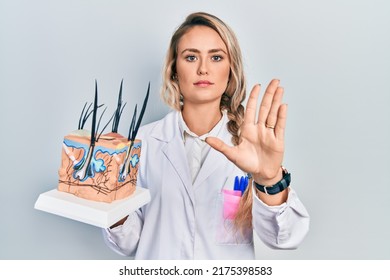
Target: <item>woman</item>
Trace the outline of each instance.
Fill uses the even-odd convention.
[[[138,136],[142,141],[142,158],[139,172],[138,185],[150,189],[151,202],[103,232],[107,243],[114,250],[123,255],[133,255],[139,259],[254,259],[253,229],[264,243],[273,248],[296,248],[308,232],[309,216],[293,189],[289,187],[290,175],[282,166],[287,105],[282,103],[283,88],[279,86],[279,81],[275,79],[268,85],[261,103],[258,119],[256,121],[256,105],[261,85],[256,85],[251,92],[245,112],[241,104],[245,98],[245,81],[240,50],[235,36],[228,26],[215,16],[204,13],[195,13],[188,16],[172,37],[165,64],[162,95],[167,104],[175,110],[161,120],[142,127]],[[248,173],[252,179],[248,182]]]

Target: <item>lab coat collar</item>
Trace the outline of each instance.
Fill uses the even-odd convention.
[[[176,136],[180,137],[181,140],[183,140],[181,129],[180,130],[179,125],[180,111],[172,111],[166,115],[160,122],[158,122],[151,133],[151,137],[164,142],[169,142]],[[225,110],[223,113],[222,127],[219,131],[217,136],[224,141],[229,144],[231,143],[231,135],[228,131],[226,125],[228,121],[227,113]]]
[[[184,143],[185,143],[188,136],[191,136],[195,138],[198,138],[204,142],[207,137],[212,136],[217,137],[222,127],[225,123],[225,118],[227,118],[227,113],[226,110],[222,111],[222,117],[214,127],[208,132],[202,135],[197,135],[189,129],[183,118],[182,113],[183,112],[179,112],[178,122],[180,134],[182,138]]]
[[[156,125],[151,133],[151,137],[167,143],[163,146],[162,151],[173,166],[184,185],[193,204],[194,202],[194,190],[216,170],[227,162],[224,159],[225,156],[219,152],[211,148],[193,185],[191,182],[191,174],[189,169],[182,137],[181,136],[179,126],[179,122],[180,112],[174,111],[169,113]],[[217,137],[231,146],[231,135],[228,130],[226,125],[229,120],[226,114],[224,114],[222,127]]]
[[[170,142],[175,136],[176,135],[180,135],[180,133],[177,123],[178,125],[178,121],[179,113],[181,112],[176,111],[172,111],[166,115],[161,121],[157,122],[157,125],[155,126],[151,132],[151,137],[164,142]]]
[[[170,112],[156,125],[151,133],[151,137],[163,142],[166,142],[166,144],[162,146],[162,151],[174,168],[177,174],[180,178],[190,198],[192,203],[194,204],[194,194],[191,180],[191,176],[187,160],[184,146],[182,138],[180,135],[180,132],[178,124],[179,112]]]
[[[194,183],[195,190],[199,185],[216,171],[220,167],[226,163],[225,156],[221,153],[212,148],[207,155],[205,160]],[[229,120],[226,113],[224,111],[222,122],[222,126],[217,135],[216,136],[227,144],[231,146],[231,137],[232,137],[227,128],[227,124]]]

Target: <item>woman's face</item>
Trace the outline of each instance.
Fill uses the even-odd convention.
[[[184,106],[214,103],[219,106],[222,94],[225,92],[229,78],[230,70],[230,61],[226,46],[217,32],[210,28],[205,26],[195,26],[182,36],[178,44],[177,59],[176,63],[177,77],[180,91],[184,98]]]

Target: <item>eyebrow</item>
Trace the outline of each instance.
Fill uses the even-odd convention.
[[[186,48],[188,49],[184,49],[181,53],[182,54],[187,51],[189,52],[200,53],[200,50],[193,48]],[[211,49],[207,52],[209,53],[213,53],[222,52],[226,54],[227,54],[226,51],[222,50],[224,49],[219,48],[217,49]]]

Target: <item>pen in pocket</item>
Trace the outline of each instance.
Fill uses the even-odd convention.
[[[248,176],[242,176],[240,177],[238,176],[235,177],[234,186],[234,191],[239,191],[241,192],[241,196],[245,191],[248,185],[249,180]]]

